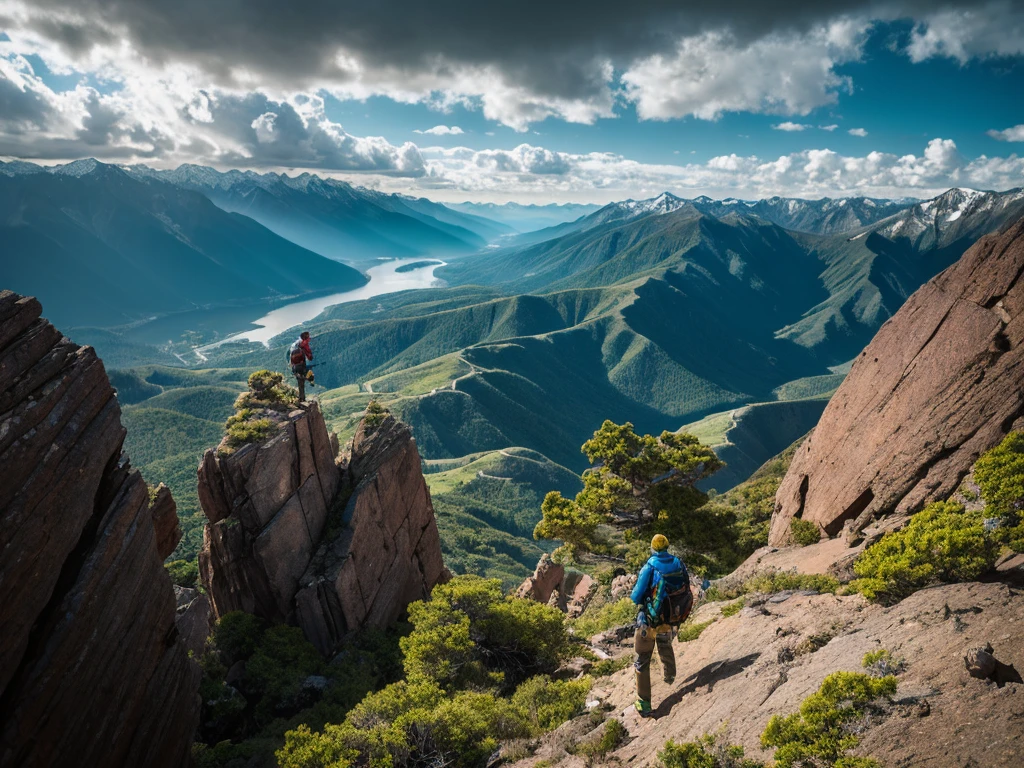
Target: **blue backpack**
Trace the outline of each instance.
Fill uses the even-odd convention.
[[[674,627],[684,622],[691,612],[694,604],[688,572],[680,560],[681,570],[664,575],[658,569],[652,569],[651,585],[648,596],[643,605],[643,610],[650,626],[670,625]]]

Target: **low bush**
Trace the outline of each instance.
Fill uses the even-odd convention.
[[[165,564],[165,567],[171,579],[172,583],[178,586],[190,588],[196,588],[198,584],[198,565],[196,561],[192,560],[176,560]]]
[[[366,407],[364,419],[365,425],[365,432],[368,434],[376,430],[385,420],[390,415],[390,411],[377,399],[375,398],[370,400]]]
[[[998,545],[992,533],[987,530],[981,512],[966,512],[964,507],[953,502],[935,502],[913,516],[904,529],[889,533],[862,553],[854,565],[854,571],[859,578],[850,583],[850,587],[861,592],[867,599],[893,603],[932,583],[971,581],[993,568],[998,554]]]
[[[502,595],[501,582],[464,574],[434,588],[430,600],[411,604],[408,610],[413,632],[401,640],[405,669],[409,681],[429,680],[447,690],[478,686],[498,685],[508,692],[529,675],[553,672],[570,647],[562,613],[557,609],[529,600],[506,598]]]
[[[695,741],[676,744],[673,740],[667,741],[663,750],[659,751],[658,758],[663,768],[766,768],[760,761],[746,758],[743,747],[726,743],[720,734],[706,734]]]
[[[745,600],[741,599],[726,605],[721,608],[721,615],[726,618],[736,615],[745,605]]]
[[[605,604],[594,610],[586,611],[578,618],[569,622],[576,636],[585,639],[597,634],[619,626],[634,624],[639,609],[630,598],[626,597],[614,602]]]
[[[553,681],[547,676],[536,676],[522,683],[511,698],[512,705],[524,713],[536,732],[540,733],[554,728],[582,712],[591,686],[591,679],[587,677],[569,681]]]
[[[794,517],[790,523],[790,530],[794,541],[801,546],[807,546],[818,543],[821,535],[819,527],[813,522]]]
[[[834,593],[840,588],[840,582],[834,577],[822,574],[801,574],[794,572],[768,571],[753,576],[740,583],[730,583],[724,582],[713,586],[705,593],[705,599],[709,602],[724,600],[732,600],[746,594],[757,593],[768,594],[791,590],[811,590],[821,593]]]
[[[712,619],[706,622],[700,623],[688,621],[682,624],[678,629],[677,638],[680,642],[689,642],[697,639],[707,627],[714,623],[716,619]]]
[[[761,736],[762,747],[776,747],[774,758],[776,768],[789,768],[807,766],[841,766],[845,768],[878,768],[879,764],[874,759],[849,756],[847,752],[860,742],[851,726],[873,708],[878,700],[896,693],[897,681],[891,676],[876,678],[862,673],[836,672],[826,677],[818,691],[804,700],[798,712],[787,716],[774,715]]]
[[[628,739],[628,732],[624,725],[618,720],[613,718],[606,721],[605,727],[598,739],[577,745],[575,753],[584,757],[587,765],[592,765],[595,760],[601,760]]]
[[[1003,529],[1000,533],[1000,539],[1016,552],[1024,552],[1024,431],[1015,431],[1008,434],[1000,444],[982,455],[975,464],[974,477],[986,506],[985,514],[999,519]]]
[[[627,655],[616,659],[604,659],[594,664],[590,671],[591,676],[596,677],[603,677],[608,676],[628,666],[632,663],[631,657]]]
[[[249,408],[243,408],[227,419],[225,426],[227,437],[225,448],[234,449],[246,444],[261,442],[267,439],[275,430],[275,423],[268,418],[256,416],[256,412]]]

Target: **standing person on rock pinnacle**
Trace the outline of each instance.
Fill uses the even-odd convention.
[[[288,358],[292,372],[295,376],[299,393],[299,402],[305,402],[305,386],[308,371],[306,360],[313,360],[313,355],[310,344],[310,332],[302,331],[299,338],[294,341],[288,351]]]
[[[686,567],[677,557],[668,553],[669,541],[663,534],[655,534],[651,543],[652,554],[639,573],[630,599],[640,608],[634,640],[634,664],[637,692],[636,709],[640,718],[653,715],[651,700],[650,663],[656,646],[661,663],[664,682],[669,685],[674,681],[676,669],[672,640],[676,628],[688,615],[694,604]]]

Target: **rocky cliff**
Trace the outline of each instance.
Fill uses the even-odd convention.
[[[981,239],[959,261],[918,290],[885,325],[857,359],[845,381],[830,402],[816,428],[797,453],[778,491],[769,542],[776,547],[789,541],[790,520],[796,516],[817,523],[825,535],[834,536],[848,523],[859,531],[878,515],[912,513],[930,501],[945,498],[955,491],[979,454],[999,442],[1024,415],[1024,226],[1023,219],[999,234]]]
[[[208,450],[199,469],[199,497],[208,521],[200,561],[200,574],[218,616],[240,609],[273,621],[297,623],[315,646],[327,655],[348,632],[366,626],[382,627],[396,620],[410,602],[426,597],[437,582],[446,577],[432,504],[420,467],[420,457],[409,428],[390,417],[374,428],[361,424],[349,451],[337,458],[337,443],[329,434],[316,402],[291,412],[278,433],[265,443],[247,445],[228,457]]]
[[[188,766],[192,737],[199,717],[199,671],[178,634],[175,593],[162,564],[180,538],[173,499],[165,488],[151,498],[145,483],[120,452],[125,435],[114,390],[92,348],[75,345],[45,320],[38,301],[5,291],[0,294],[0,516],[0,738],[1,766]],[[188,619],[195,623],[198,603]]]

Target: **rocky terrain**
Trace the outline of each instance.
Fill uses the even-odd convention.
[[[72,343],[42,317],[38,301],[5,291],[0,294],[0,528],[0,766],[187,766],[192,738],[199,716],[199,667],[191,659],[176,620],[201,629],[207,623],[205,601],[191,600],[176,614],[176,597],[162,564],[180,538],[174,502],[165,488],[152,494],[120,450],[125,436],[114,391],[93,349]]]
[[[552,562],[550,556],[546,554],[541,557],[533,574],[525,580],[516,591],[516,597],[530,599],[557,607],[571,618],[577,617],[584,611],[598,584],[591,576],[577,571],[566,570],[563,565]]]
[[[360,426],[350,450],[339,458],[337,440],[329,435],[318,405],[314,401],[290,412],[274,436],[265,442],[248,444],[227,455],[209,449],[199,469],[199,498],[208,521],[199,560],[201,577],[217,617],[238,609],[277,623],[297,623],[316,647],[326,654],[349,632],[364,626],[383,627],[395,621],[410,602],[426,597],[434,585],[446,577],[433,509],[420,466],[420,457],[408,427],[388,416],[378,427]]]
[[[980,453],[998,443],[1011,429],[1019,428],[1024,414],[1024,255],[1024,220],[997,235],[981,239],[958,262],[918,290],[878,333],[859,357],[826,409],[817,427],[798,452],[778,492],[769,543],[777,546],[788,541],[790,521],[794,516],[817,523],[825,536],[836,536],[849,520],[856,531],[864,528],[876,517],[891,513],[908,514],[955,491]]]
[[[888,766],[1019,766],[1019,740],[1024,734],[1024,685],[1011,683],[1000,687],[994,680],[972,678],[963,659],[968,650],[990,643],[997,661],[1024,670],[1024,647],[1019,640],[1024,613],[1024,594],[1005,583],[936,586],[919,592],[891,608],[868,604],[862,597],[791,593],[747,596],[746,606],[732,617],[721,616],[722,603],[705,604],[696,610],[693,622],[715,621],[694,641],[676,644],[677,680],[669,686],[661,682],[658,661],[653,666],[655,717],[640,720],[631,706],[635,697],[632,667],[596,681],[589,705],[609,707],[608,716],[622,720],[629,739],[601,764],[651,766],[667,740],[692,741],[707,733],[721,732],[726,741],[744,746],[748,757],[767,760],[772,754],[760,748],[759,737],[772,715],[793,713],[830,673],[840,670],[863,672],[863,655],[884,648],[904,663],[894,701],[859,730],[863,739],[855,754],[875,756]],[[565,752],[603,730],[584,717],[565,724],[541,743],[534,756],[517,764],[523,768],[547,759],[565,768],[585,766],[585,758]],[[630,653],[631,636],[612,651],[617,655]]]

